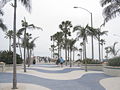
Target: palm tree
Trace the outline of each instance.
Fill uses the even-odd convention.
[[[29,43],[30,38],[28,41],[27,45],[28,57],[28,67],[30,67],[31,58],[32,52],[35,46],[35,43],[34,43],[37,38],[40,38],[38,37],[35,38],[31,41]]]
[[[106,6],[105,7],[103,11],[104,18],[104,22],[107,22],[111,19],[116,17],[120,12],[120,0],[101,0],[101,2],[100,2],[102,7]]]
[[[86,45],[88,33],[87,24],[86,27],[79,26],[75,26],[73,29],[73,32],[78,31],[77,34],[77,38],[82,38],[83,40],[84,49],[83,47],[84,50],[84,60],[86,57]]]
[[[82,55],[81,56],[83,57],[80,59],[84,59],[84,52],[83,54],[84,50],[84,43],[82,42],[81,41],[80,45],[82,48],[81,47],[82,51],[81,53]]]
[[[108,54],[110,53],[110,49],[109,46],[104,48],[106,49],[105,50],[106,54],[105,58],[108,59]]]
[[[66,44],[67,40],[67,36],[70,36],[70,30],[72,27],[71,21],[63,21],[59,26],[59,28],[63,31],[65,40],[65,55],[66,67],[67,65],[67,49]]]
[[[75,51],[79,50],[78,49],[77,47],[73,46],[72,51],[73,49],[73,63],[75,60]]]
[[[16,35],[18,39],[18,44],[17,42],[20,52],[21,57],[22,59],[22,55],[21,44],[20,42],[22,33],[18,31]]]
[[[101,58],[103,61],[103,45],[105,44],[105,40],[103,39],[100,40],[101,48],[102,48],[101,51],[102,55],[101,53]]]
[[[83,47],[84,50],[83,51],[84,55],[83,53],[84,56],[83,56],[85,60],[85,71],[87,71],[87,67],[86,56],[86,45],[88,33],[87,25],[88,26],[87,24],[85,27],[83,27],[79,25],[80,26],[76,26],[73,28],[73,32],[78,31],[77,34],[77,38],[82,38],[83,40],[84,49]]]
[[[79,50],[81,57],[80,59],[82,60],[82,48],[79,49]]]
[[[14,32],[13,37],[13,89],[17,89],[17,81],[16,68],[16,12],[17,4],[17,0],[14,0],[14,4],[10,4],[12,5],[14,9],[14,13],[13,24],[13,28]],[[30,12],[31,8],[30,0],[19,0],[23,5],[24,7],[25,5],[26,9]],[[2,0],[3,3],[6,3],[8,0]],[[12,0],[9,0],[10,1]]]
[[[9,51],[11,51],[11,40],[13,37],[13,30],[10,30],[6,32],[6,34],[5,38],[9,38]]]
[[[102,31],[98,28],[97,30],[96,28],[96,32],[94,36],[98,39],[98,43],[99,53],[99,59],[101,62],[101,57],[100,44],[101,43],[100,40],[101,40],[100,37],[100,36],[107,35],[108,31]]]
[[[72,59],[71,61],[72,58],[72,54],[71,56],[73,49],[73,47],[76,42],[76,39],[70,39],[69,43],[70,51],[70,67],[72,67]]]
[[[110,48],[110,53],[114,55],[115,57],[117,55],[120,50],[120,49],[116,50],[115,47],[118,42],[116,42],[112,45],[114,46],[107,47]]]
[[[54,60],[54,53],[56,45],[55,47],[55,45],[51,45],[52,57]]]
[[[60,56],[60,45],[63,41],[63,34],[64,36],[63,32],[58,32],[54,34],[53,37],[57,44],[58,48],[58,59]]]
[[[28,24],[28,23],[24,17],[24,20],[20,21],[22,22],[22,28],[18,30],[20,31],[18,32],[23,32],[24,30],[24,39],[26,43],[26,31],[28,29],[41,29],[42,31],[42,28],[38,27],[33,24]],[[25,65],[26,61],[26,44],[25,42],[24,44],[24,72],[26,72],[26,63]]]
[[[92,27],[87,25],[86,28],[88,29],[87,33],[88,31],[88,36],[91,36],[92,38],[92,42],[91,40],[92,46],[92,59],[94,59],[94,49],[93,38],[95,35],[96,29]]]
[[[54,58],[54,53],[56,45],[55,47],[54,42],[55,40],[53,36],[54,35],[50,36],[51,41],[53,41],[53,44],[51,46],[53,54],[53,60]]]
[[[33,34],[26,33],[26,39],[24,38],[25,39],[24,42],[25,40],[24,45],[26,42],[26,46],[24,46],[27,50],[27,62],[29,68],[30,65],[30,60],[29,47],[29,43],[30,39],[32,39],[31,35]]]

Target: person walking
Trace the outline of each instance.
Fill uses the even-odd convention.
[[[61,67],[63,67],[64,60],[61,56],[59,60],[60,60]]]

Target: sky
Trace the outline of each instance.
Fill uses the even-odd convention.
[[[34,50],[34,54],[40,56],[50,56],[50,52],[49,50],[50,46],[52,43],[50,40],[50,36],[54,34],[59,31],[60,31],[59,27],[59,23],[60,25],[62,21],[66,21],[67,20],[71,21],[73,26],[79,25],[84,26],[88,24],[90,25],[90,13],[82,9],[78,8],[72,8],[75,6],[82,7],[92,12],[93,16],[93,27],[98,28],[99,28],[101,24],[102,24],[104,19],[102,13],[103,9],[100,5],[100,0],[32,0],[32,12],[30,13],[29,14],[23,6],[22,6],[20,2],[18,3],[17,12],[17,29],[20,29],[21,27],[21,20],[25,19],[23,18],[25,17],[28,22],[40,27],[44,30],[43,31],[39,30],[27,30],[27,32],[32,33],[32,36],[35,37],[39,37],[35,42],[36,46]],[[117,18],[110,20],[105,26],[100,29],[103,31],[109,31],[107,36],[100,37],[106,40],[106,43],[104,47],[108,46],[112,46],[114,42],[119,42],[116,46],[116,50],[120,48],[120,42],[119,41],[120,37],[120,33],[119,29],[120,27],[119,25],[120,21],[120,17],[117,17]],[[9,30],[12,30],[13,28],[13,8],[10,4],[13,2],[8,2],[3,9],[4,13],[3,19]],[[1,47],[0,50],[8,50],[8,46],[9,42],[7,38],[6,40],[4,37],[5,36],[4,32],[0,31],[1,37],[0,35],[0,40],[2,44],[0,46]],[[88,40],[87,49],[87,57],[91,57],[91,39],[89,36]],[[98,44],[97,40],[94,40],[95,49],[94,47],[95,53],[95,58],[98,58]],[[78,42],[77,42],[76,46],[80,48],[79,45],[80,41]],[[75,38],[76,34],[75,32],[72,37]],[[116,35],[116,36],[114,35],[115,33]]]

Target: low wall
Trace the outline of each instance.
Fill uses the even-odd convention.
[[[101,64],[87,64],[87,69],[90,70],[101,70],[102,72],[103,68],[103,65]],[[82,64],[81,67],[81,69],[85,69],[85,64]]]
[[[5,71],[12,71],[13,69],[13,64],[6,64],[5,67]],[[16,64],[16,69],[18,70],[23,68],[23,65],[21,64]]]
[[[103,68],[104,74],[112,76],[120,76],[120,67],[107,66]]]

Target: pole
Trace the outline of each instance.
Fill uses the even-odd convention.
[[[80,8],[88,12],[91,16],[91,27],[93,27],[93,21],[92,12],[91,12],[88,10],[82,7],[73,7],[76,8]],[[92,59],[94,59],[94,53],[93,40],[93,35],[91,35],[92,48]]]
[[[93,35],[91,36],[92,48],[92,59],[94,59],[94,53],[93,40]],[[90,13],[91,15],[91,27],[93,27],[93,22],[92,13]]]

